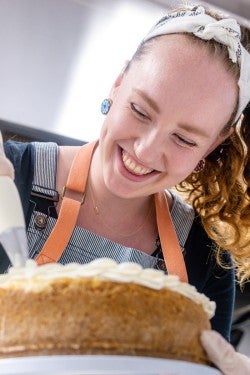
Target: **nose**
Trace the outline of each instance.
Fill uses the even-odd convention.
[[[166,162],[166,140],[156,132],[152,134],[147,134],[147,135],[136,139],[134,146],[134,151],[137,158],[145,165],[155,169],[159,169],[163,168]]]

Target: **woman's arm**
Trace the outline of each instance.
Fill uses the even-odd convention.
[[[199,292],[204,294],[216,303],[216,310],[215,315],[211,321],[212,329],[217,331],[226,339],[230,341],[231,326],[234,307],[235,289],[235,277],[234,272],[229,254],[225,253],[224,260],[229,267],[229,269],[224,269],[217,264],[215,254],[215,246],[212,240],[207,235],[198,218],[196,217],[195,219],[185,246],[186,253],[185,258],[188,273],[189,281],[192,285],[195,285]]]
[[[9,160],[5,155],[3,144],[2,135],[0,131],[0,176],[7,176],[11,178],[12,179],[14,179],[14,170],[13,166]]]
[[[27,143],[11,141],[6,141],[4,145],[5,154],[10,161],[14,167],[15,175],[15,183],[19,192],[26,222],[26,226],[28,224],[30,217],[30,194],[32,186],[33,177],[34,171],[34,147],[31,143]]]

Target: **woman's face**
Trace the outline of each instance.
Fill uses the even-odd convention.
[[[237,82],[226,69],[222,61],[214,57],[204,48],[191,42],[186,36],[174,34],[162,37],[153,43],[145,55],[139,60],[134,61],[125,75],[119,77],[112,89],[110,97],[113,101],[111,108],[104,122],[100,138],[100,152],[101,168],[105,183],[108,189],[117,195],[126,198],[145,196],[173,186],[182,181],[193,171],[198,162],[214,148],[224,140],[220,136],[221,131],[230,118],[235,106],[237,98]]]

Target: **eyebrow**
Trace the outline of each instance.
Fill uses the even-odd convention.
[[[160,111],[158,104],[144,92],[139,89],[136,89],[135,87],[134,91],[144,99],[152,108],[155,112],[159,113]]]

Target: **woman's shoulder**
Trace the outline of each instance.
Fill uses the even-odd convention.
[[[10,160],[14,167],[15,173],[15,181],[18,185],[19,180],[26,178],[33,173],[34,167],[34,155],[35,151],[33,143],[27,142],[27,143],[9,140],[4,143],[4,150],[7,158]]]
[[[187,202],[185,199],[185,197],[181,195],[177,192],[173,190],[172,190],[168,192],[171,194],[172,200],[172,205],[171,212],[177,210],[175,211],[179,211],[181,213],[189,213],[193,215],[194,217],[194,211],[193,207],[189,204]]]
[[[170,210],[171,216],[175,229],[180,245],[183,251],[185,250],[186,246],[186,242],[188,238],[194,222],[195,217],[195,213],[192,207],[185,200],[185,199],[176,192],[171,190],[169,192],[171,196],[172,200],[172,204]]]
[[[59,146],[58,149],[58,154],[57,175],[57,189],[58,191],[62,191],[63,186],[65,186],[71,166],[75,156],[80,147],[78,146]]]
[[[14,163],[18,161],[23,161],[23,157],[27,160],[32,157],[32,155],[34,152],[34,147],[32,143],[28,142],[23,142],[17,141],[9,140],[4,143],[4,150],[7,157]]]
[[[202,239],[201,246],[205,245],[206,248],[208,244],[212,246],[213,241],[209,238],[204,228],[200,217],[192,206],[186,201],[185,197],[181,195],[174,191],[171,191],[172,201],[173,201],[171,211],[172,218],[175,217],[177,222],[179,222],[180,230],[183,231],[184,227],[188,225],[189,228],[187,242],[195,238],[196,238],[199,244]]]

